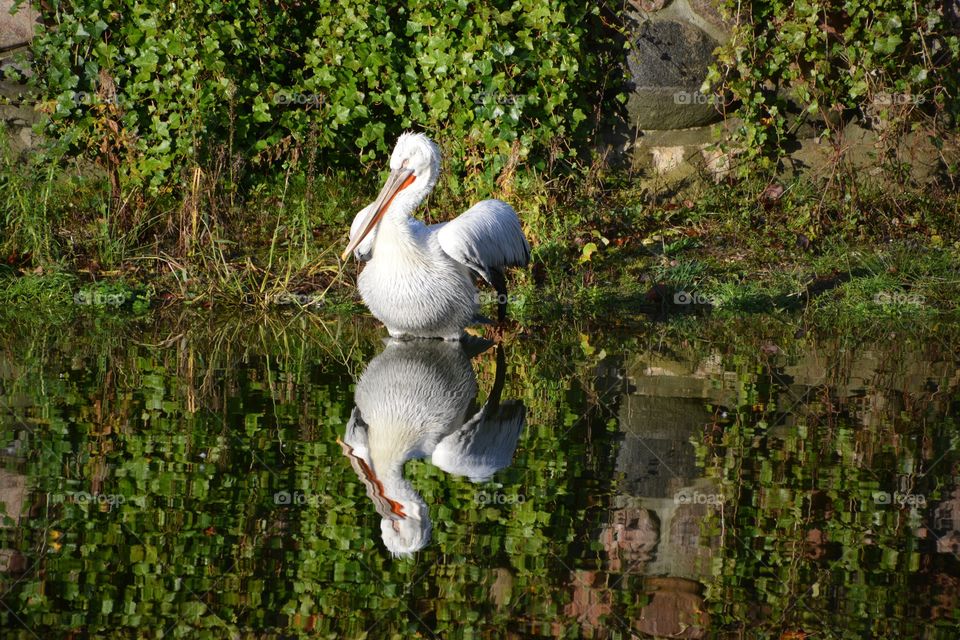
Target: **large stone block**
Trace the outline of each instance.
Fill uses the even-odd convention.
[[[722,119],[711,97],[701,94],[699,90],[713,61],[713,52],[719,43],[701,30],[687,23],[676,20],[647,20],[639,23],[633,33],[632,48],[627,58],[628,79],[632,87],[627,106],[630,122],[635,129],[646,130],[682,129],[700,126]]]
[[[20,45],[29,43],[34,38],[35,26],[39,19],[39,13],[31,7],[30,2],[24,2],[11,14],[14,8],[15,0],[0,0],[0,51],[10,49]]]

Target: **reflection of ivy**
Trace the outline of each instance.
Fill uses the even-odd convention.
[[[555,558],[568,558],[571,541],[584,538],[585,497],[570,483],[589,476],[597,486],[609,485],[609,444],[565,445],[571,440],[604,438],[606,424],[577,417],[590,413],[588,395],[568,379],[589,371],[595,361],[536,357],[537,345],[513,350],[506,395],[525,398],[530,418],[513,466],[497,476],[495,485],[476,485],[450,476],[425,463],[411,463],[410,474],[430,506],[436,522],[434,542],[413,563],[389,559],[379,539],[379,520],[336,445],[350,410],[350,379],[321,338],[284,336],[258,352],[256,331],[252,347],[234,338],[227,350],[196,337],[176,349],[139,347],[94,332],[59,343],[40,341],[42,357],[26,363],[17,383],[33,402],[30,409],[52,418],[23,433],[14,425],[2,435],[26,434],[31,459],[27,470],[37,508],[21,525],[31,536],[16,545],[33,560],[46,547],[42,574],[30,573],[16,590],[21,615],[36,631],[160,629],[187,635],[224,628],[318,631],[356,637],[379,617],[382,634],[413,632],[411,610],[439,634],[493,630],[527,615],[542,623],[562,612],[569,575]],[[478,488],[525,497],[519,504],[480,505],[474,500]],[[104,510],[69,498],[79,492],[122,497],[122,504]],[[507,599],[499,605],[488,603],[490,585],[502,571],[513,576]],[[281,490],[310,497],[303,505],[276,506],[273,495]],[[481,356],[475,363],[482,386],[489,389],[493,360]],[[359,340],[359,354],[367,358],[380,347],[370,335]]]
[[[863,426],[845,403],[856,400],[831,397],[834,388],[846,380],[842,372],[824,381],[825,386],[790,411],[786,423],[773,398],[793,403],[795,399],[784,383],[771,378],[770,396],[761,392],[762,384],[743,385],[747,391],[714,447],[698,446],[698,455],[707,462],[708,473],[724,484],[726,494],[736,496],[726,511],[707,525],[714,534],[726,533],[710,593],[711,613],[723,628],[733,631],[747,624],[758,637],[779,637],[787,633],[803,633],[814,637],[877,638],[913,637],[938,589],[934,583],[935,572],[956,573],[958,562],[932,554],[929,536],[931,510],[886,504],[876,499],[877,492],[895,491],[905,478],[912,480],[911,493],[939,500],[939,486],[958,457],[952,435],[958,427],[953,419],[911,422],[894,415],[883,425]],[[925,623],[934,638],[954,627],[960,610],[954,610],[953,619]],[[943,455],[941,474],[922,475],[919,471]],[[755,378],[748,368],[741,368],[741,380]],[[925,414],[928,397],[916,403]],[[927,567],[921,571],[921,560],[925,554]]]

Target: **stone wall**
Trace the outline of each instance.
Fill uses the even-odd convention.
[[[632,46],[624,66],[629,92],[626,123],[608,140],[617,149],[613,156],[633,170],[652,194],[671,194],[687,186],[700,186],[725,179],[736,162],[736,152],[720,152],[717,143],[727,138],[738,122],[726,117],[716,99],[700,92],[716,48],[727,41],[732,33],[732,23],[724,17],[722,0],[632,0],[625,16]],[[883,123],[852,120],[840,128],[840,138],[831,141],[822,135],[826,123],[814,119],[797,127],[797,140],[788,148],[782,169],[786,175],[832,170],[838,145],[844,149],[844,160],[849,169],[868,175],[882,175],[879,158],[892,153],[902,163],[909,164],[913,178],[924,182],[944,173],[942,158],[959,159],[960,150],[949,143],[940,151],[921,133],[911,133],[891,141],[883,138]]]
[[[28,99],[23,98],[27,92],[27,87],[3,80],[2,71],[11,65],[22,66],[19,62],[26,54],[40,17],[38,13],[26,2],[14,11],[14,0],[0,0],[0,122],[8,130],[8,140],[14,151],[18,152],[28,149],[37,142],[31,128],[38,118]]]

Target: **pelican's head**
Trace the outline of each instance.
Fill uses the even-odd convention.
[[[438,146],[422,133],[404,133],[399,137],[390,159],[390,174],[374,203],[368,208],[364,219],[360,221],[359,231],[350,241],[340,259],[345,259],[377,226],[391,205],[396,201],[404,215],[409,214],[435,186],[440,171],[441,155]]]
[[[418,495],[417,501],[404,501],[404,508],[408,515],[404,517],[384,517],[381,521],[381,532],[383,543],[394,557],[409,556],[426,547],[431,538],[432,525],[426,505]]]
[[[415,185],[428,191],[432,189],[439,175],[441,160],[441,154],[437,145],[424,134],[408,132],[401,135],[398,140],[391,155],[390,164],[391,173],[408,169],[416,179],[411,186]]]

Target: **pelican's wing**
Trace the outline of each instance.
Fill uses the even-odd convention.
[[[479,202],[454,220],[437,226],[437,238],[443,251],[455,260],[469,267],[481,275],[493,286],[498,274],[507,266],[524,266],[529,262],[530,248],[522,230],[518,216],[510,205],[500,200],[490,199]]]
[[[525,406],[522,401],[509,401],[491,409],[489,402],[471,419],[458,430],[441,440],[435,448],[431,458],[433,464],[446,472],[467,477],[474,482],[486,481],[497,471],[509,465],[512,460],[519,436],[525,423]]]
[[[497,346],[495,380],[488,399],[481,409],[459,429],[441,440],[435,448],[431,458],[433,464],[446,472],[467,477],[476,482],[488,480],[495,472],[509,465],[514,454],[519,436],[525,424],[525,406],[522,401],[509,401],[501,404],[500,400],[505,380],[505,356],[503,344]]]
[[[362,261],[369,261],[372,256],[372,249],[377,229],[373,229],[367,236],[354,250],[354,255],[357,260]],[[355,216],[351,225],[349,236],[350,241],[361,231],[362,223],[373,204],[373,203],[359,211]]]

